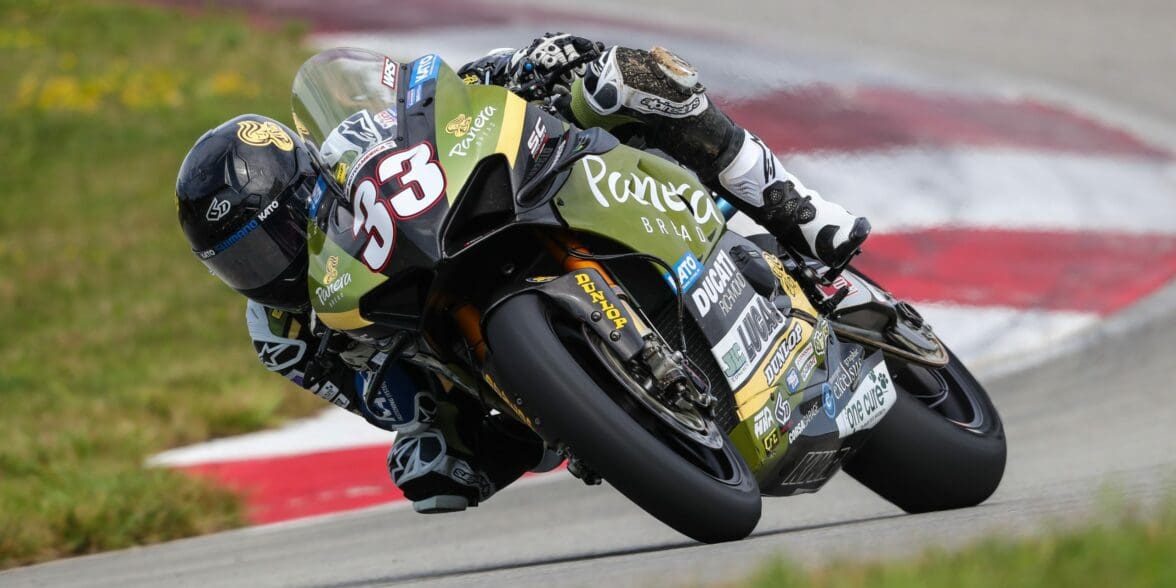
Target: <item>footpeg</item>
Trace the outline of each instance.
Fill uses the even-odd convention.
[[[422,500],[413,502],[413,508],[416,512],[424,514],[438,514],[464,511],[470,506],[469,501],[466,497],[458,495],[438,495]]]

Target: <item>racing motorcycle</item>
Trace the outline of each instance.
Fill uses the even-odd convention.
[[[310,200],[308,285],[317,319],[332,329],[438,374],[453,393],[479,398],[488,413],[509,415],[567,460],[569,471],[590,484],[606,481],[647,512],[695,541],[718,542],[747,537],[761,518],[761,497],[815,492],[841,469],[908,513],[973,506],[992,495],[1003,475],[1006,449],[1002,423],[986,392],[915,310],[851,267],[827,268],[763,235],[747,237],[727,229],[731,208],[705,188],[693,174],[661,154],[630,147],[602,129],[577,129],[552,106],[526,101],[504,87],[470,84],[434,54],[403,63],[364,49],[331,49],[309,59],[296,76],[292,98],[296,129],[317,151],[325,170]]]

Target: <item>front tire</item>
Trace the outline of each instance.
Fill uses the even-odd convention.
[[[844,468],[846,472],[873,491],[907,512],[919,513],[975,506],[984,501],[995,491],[1003,476],[1007,451],[1003,425],[985,390],[950,351],[950,362],[942,368],[932,369],[887,358],[898,393],[896,404],[876,427],[871,436]]]
[[[487,341],[493,353],[501,384],[513,396],[522,397],[522,407],[545,439],[566,444],[576,456],[636,504],[677,531],[707,544],[744,538],[754,530],[761,514],[761,498],[754,477],[725,434],[721,448],[706,452],[680,438],[675,438],[646,415],[630,414],[617,403],[627,394],[619,382],[610,385],[594,355],[581,349],[571,353],[568,340],[557,333],[557,317],[541,295],[521,294],[505,302],[487,319]],[[630,405],[628,409],[637,413],[645,409]]]

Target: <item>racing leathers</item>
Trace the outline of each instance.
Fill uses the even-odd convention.
[[[623,139],[659,149],[693,170],[705,183],[784,242],[833,266],[847,262],[869,234],[869,222],[818,196],[786,171],[760,138],[733,123],[707,96],[692,66],[660,47],[647,51],[618,47],[607,48],[579,37],[550,33],[521,50],[496,50],[458,70],[465,82],[504,85],[531,100],[544,99],[579,127],[605,127]],[[433,374],[401,360],[381,370],[388,356],[363,343],[339,335],[324,355],[316,354],[322,329],[309,314],[294,315],[249,301],[247,319],[257,353],[264,364],[326,400],[359,415],[375,426],[398,433],[387,459],[391,477],[419,512],[450,512],[474,506],[527,471],[552,467],[559,462],[525,431],[510,431],[519,425],[501,416],[485,417],[482,405],[460,393],[448,394]]]
[[[627,140],[663,151],[696,173],[707,186],[768,230],[783,243],[832,267],[843,266],[859,249],[870,232],[870,223],[809,189],[785,169],[761,138],[732,122],[707,95],[695,69],[688,62],[658,46],[648,51],[616,46],[607,49],[598,43],[566,34],[546,34],[521,51],[496,50],[458,71],[467,82],[500,84],[513,88],[527,98],[545,98],[581,128],[602,127]]]
[[[331,345],[320,361],[314,361],[321,334],[326,327],[313,321],[310,313],[293,313],[269,308],[249,299],[246,315],[248,329],[258,356],[265,367],[279,373],[327,401],[360,416],[374,426],[398,433],[386,461],[392,479],[419,513],[454,512],[477,504],[527,471],[544,471],[559,463],[513,421],[500,415],[484,418],[479,402],[462,394],[448,394],[434,375],[409,363],[396,360],[380,371],[388,356],[370,346],[341,335],[331,338]]]

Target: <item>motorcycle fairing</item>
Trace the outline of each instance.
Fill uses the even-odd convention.
[[[685,296],[686,307],[704,334],[734,396],[739,422],[728,434],[755,473],[763,490],[787,494],[817,489],[834,473],[854,444],[845,440],[874,426],[894,403],[894,391],[886,374],[881,352],[865,358],[865,348],[855,343],[845,343],[832,336],[828,320],[814,320],[815,312],[797,284],[772,255],[763,253],[763,260],[780,286],[764,295],[750,279],[752,270],[733,261],[740,250],[759,249],[742,236],[726,232],[717,244],[698,278]]]
[[[357,131],[374,130],[382,142],[368,145],[358,156],[347,151],[331,169],[337,190],[327,190],[308,229],[309,255],[308,285],[314,310],[326,325],[362,339],[378,339],[398,328],[415,328],[420,320],[420,303],[437,266],[445,258],[442,242],[444,224],[453,205],[468,191],[471,176],[485,160],[497,157],[505,160],[510,183],[517,188],[553,149],[566,124],[532,107],[500,86],[466,86],[441,59],[432,54],[401,65],[384,56],[361,50],[331,50],[311,59],[311,71],[342,70],[322,75],[328,82],[344,78],[357,96],[354,102],[361,110],[331,128],[310,113],[325,111],[340,112],[349,108],[336,103],[347,101],[312,83],[295,84],[295,112],[301,128],[307,128],[301,118],[311,118],[311,140],[329,144],[343,131],[353,138]],[[392,252],[386,265],[372,269],[361,260],[364,247],[370,237],[355,224],[354,200],[357,186],[363,179],[376,178],[376,168],[386,159],[411,149],[429,149],[428,165],[436,165],[443,178],[443,194],[439,201],[417,214],[404,217],[394,214]],[[388,208],[389,197],[411,189],[420,201],[426,198],[407,163],[401,163],[403,170],[379,185],[377,203]],[[380,306],[379,321],[368,306]],[[389,301],[402,301],[401,308],[389,308]],[[313,100],[324,95],[325,109]],[[299,92],[311,97],[299,102]]]

